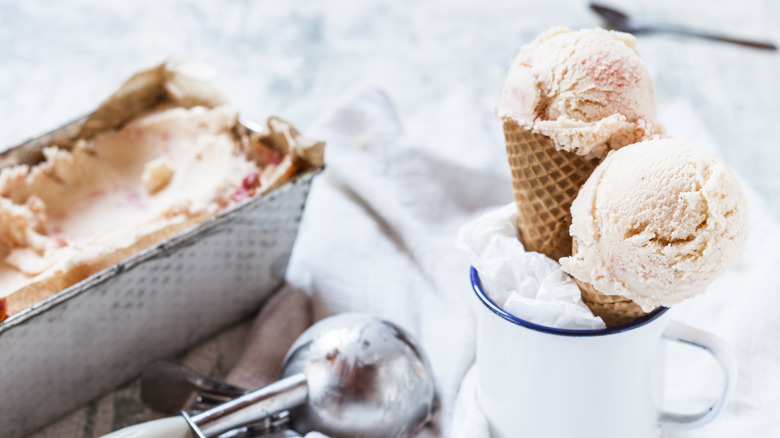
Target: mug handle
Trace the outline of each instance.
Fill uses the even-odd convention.
[[[673,430],[682,430],[698,428],[712,421],[720,412],[736,384],[737,368],[737,362],[731,347],[718,337],[702,330],[691,327],[670,319],[663,334],[664,339],[679,342],[703,349],[711,355],[719,364],[725,380],[724,387],[720,397],[708,408],[700,413],[690,414],[679,414],[663,412],[659,421],[663,428]]]

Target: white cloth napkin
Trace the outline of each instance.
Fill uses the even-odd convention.
[[[469,256],[454,246],[459,227],[485,212],[512,201],[512,195],[501,126],[491,113],[467,98],[455,97],[438,105],[438,113],[419,114],[412,120],[403,121],[386,94],[373,86],[361,86],[348,93],[307,130],[307,136],[327,140],[326,159],[329,168],[313,185],[287,274],[289,283],[310,293],[315,320],[344,311],[364,311],[397,323],[417,336],[431,361],[436,381],[439,405],[432,425],[421,434],[425,437],[488,437],[487,426],[475,400],[475,374],[471,371],[475,345],[473,307],[477,304],[468,279]],[[772,435],[780,429],[780,368],[780,319],[775,316],[780,308],[780,286],[772,280],[776,263],[780,258],[780,228],[757,197],[748,189],[752,225],[751,236],[740,262],[712,286],[710,292],[672,309],[675,318],[719,335],[735,348],[741,370],[735,396],[718,419],[702,429],[670,435],[676,437],[755,437]],[[669,405],[694,411],[710,402],[718,392],[719,372],[703,352],[670,350]],[[688,105],[681,104],[660,110],[669,132],[686,135],[700,144],[713,145]]]

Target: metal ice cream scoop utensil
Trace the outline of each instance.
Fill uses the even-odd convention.
[[[717,41],[732,43],[755,48],[771,50],[777,50],[777,46],[770,42],[756,41],[730,37],[697,30],[690,29],[680,26],[665,24],[646,24],[633,19],[623,12],[606,5],[591,2],[590,9],[603,18],[612,29],[634,34],[644,33],[661,32],[680,34],[699,37]]]
[[[292,428],[302,433],[315,430],[333,437],[400,437],[413,435],[425,424],[431,413],[434,397],[434,386],[430,364],[419,346],[408,333],[394,324],[363,314],[342,314],[322,320],[305,331],[290,348],[284,362],[282,380],[193,416],[186,414],[133,426],[110,434],[103,438],[208,438],[258,422],[277,412],[291,410]]]

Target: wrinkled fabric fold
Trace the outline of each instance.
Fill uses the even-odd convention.
[[[376,87],[363,85],[349,92],[306,131],[308,135],[326,140],[326,173],[314,182],[287,274],[288,282],[310,294],[314,321],[342,311],[365,311],[403,326],[419,339],[432,363],[440,403],[433,422],[420,437],[488,437],[487,426],[476,402],[476,380],[469,370],[473,364],[475,344],[473,310],[477,303],[469,282],[469,256],[454,246],[459,227],[485,213],[513,201],[500,122],[473,100],[460,96],[441,102],[438,113],[420,113],[405,121],[387,95]],[[780,426],[771,413],[780,408],[780,374],[776,373],[780,352],[774,347],[780,339],[776,311],[780,304],[780,294],[773,275],[775,262],[780,259],[780,226],[763,206],[762,202],[743,182],[750,206],[752,231],[741,260],[713,284],[708,293],[673,308],[670,312],[674,318],[717,334],[736,349],[741,369],[737,392],[720,417],[704,428],[670,434],[674,437],[706,437],[759,436]],[[700,408],[719,391],[720,370],[708,368],[710,357],[692,350],[669,355],[669,384],[667,388],[670,409]],[[683,103],[661,108],[662,122],[677,135],[687,135],[702,145],[713,144],[690,106]],[[741,434],[750,428],[754,435]]]

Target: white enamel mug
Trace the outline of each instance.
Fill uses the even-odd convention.
[[[487,419],[493,438],[658,438],[663,430],[697,428],[711,421],[718,415],[734,386],[737,373],[735,357],[726,343],[713,335],[668,319],[665,308],[661,308],[642,318],[624,326],[598,330],[570,330],[550,328],[534,324],[507,313],[486,296],[482,289],[477,271],[471,267],[471,281],[478,300],[476,363],[478,378],[478,401]],[[680,342],[706,350],[719,363],[725,378],[725,385],[719,399],[707,409],[697,414],[676,414],[663,411],[665,348],[666,341]]]

